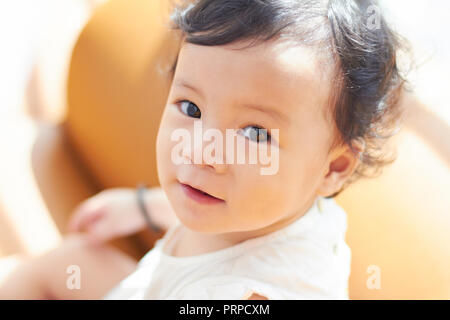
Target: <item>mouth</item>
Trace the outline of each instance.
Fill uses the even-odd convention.
[[[221,199],[215,197],[201,190],[195,188],[187,184],[180,183],[180,185],[184,192],[186,196],[199,203],[204,204],[215,204],[224,203],[225,201]]]

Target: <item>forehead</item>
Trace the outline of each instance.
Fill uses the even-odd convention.
[[[324,66],[324,59],[320,59],[315,48],[290,44],[285,42],[274,42],[270,41],[243,48],[248,43],[244,42],[235,43],[222,46],[202,46],[188,43],[184,43],[180,50],[176,71],[174,77],[174,83],[178,83],[180,79],[201,90],[207,98],[222,99],[230,99],[237,103],[244,101],[244,103],[269,105],[287,110],[302,105],[306,106],[310,104],[319,105],[324,105],[329,95],[330,85],[330,74]]]

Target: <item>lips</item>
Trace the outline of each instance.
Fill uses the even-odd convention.
[[[180,182],[180,185],[186,195],[190,198],[199,203],[206,204],[215,204],[222,203],[225,201],[223,200],[215,197],[201,190],[191,186],[189,184],[185,184]]]

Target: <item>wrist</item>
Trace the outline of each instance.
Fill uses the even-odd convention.
[[[160,226],[154,221],[153,209],[151,205],[151,197],[153,188],[148,188],[143,184],[139,184],[136,189],[136,200],[138,205],[138,209],[140,214],[144,221],[144,226],[155,232],[159,232],[162,231]]]

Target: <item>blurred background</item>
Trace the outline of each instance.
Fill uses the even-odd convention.
[[[163,73],[176,53],[177,43],[167,30],[168,0],[16,0],[0,2],[0,29],[2,45],[0,51],[0,280],[19,264],[21,254],[37,255],[57,246],[63,236],[70,213],[81,201],[106,188],[133,186],[142,181],[152,185],[158,185],[154,160],[154,140],[169,84]],[[337,199],[349,215],[348,241],[353,253],[350,295],[352,299],[427,299],[431,298],[450,299],[450,216],[450,42],[450,3],[443,0],[385,1],[381,8],[395,28],[411,42],[418,68],[409,77],[415,92],[403,100],[407,110],[403,129],[392,142],[398,153],[398,160],[378,178],[355,183]],[[139,258],[148,248],[145,237],[133,237],[119,245]],[[371,264],[380,267],[382,288],[373,290],[366,285]]]
[[[1,150],[0,175],[0,256],[4,257],[12,254],[24,252],[40,253],[54,246],[60,239],[60,234],[43,201],[32,170],[32,148],[37,139],[40,125],[44,123],[53,124],[60,123],[64,117],[66,102],[66,81],[72,49],[81,30],[95,9],[106,1],[98,0],[38,0],[0,1],[0,31],[3,46],[0,55],[0,67],[2,71],[0,77],[0,143]]]

